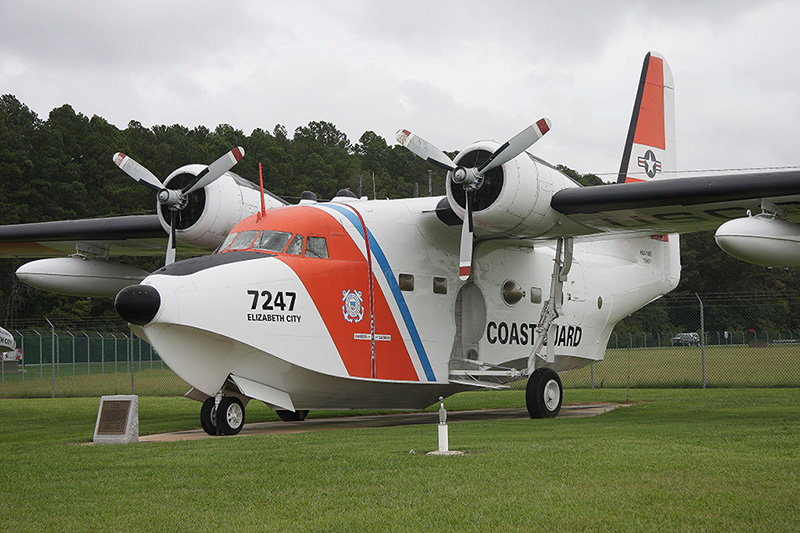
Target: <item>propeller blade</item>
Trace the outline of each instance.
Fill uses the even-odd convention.
[[[525,129],[497,149],[477,170],[482,174],[507,162],[516,157],[526,150],[547,133],[551,127],[551,121],[547,118],[542,118],[534,124]]]
[[[162,182],[146,168],[131,158],[120,152],[116,152],[113,157],[114,163],[125,173],[140,183],[154,190],[159,191],[164,188]]]
[[[165,261],[165,267],[175,262],[176,256],[176,223],[177,211],[174,209],[170,209],[170,230]]]
[[[456,167],[455,163],[443,152],[433,145],[407,130],[399,130],[397,133],[397,141],[416,155],[432,164],[450,171],[454,170]]]
[[[197,175],[194,180],[185,186],[181,192],[185,195],[208,185],[220,177],[243,158],[245,153],[243,147],[236,147],[218,159]]]
[[[473,252],[473,228],[472,207],[475,193],[474,189],[467,189],[465,202],[466,210],[462,226],[459,263],[459,276],[461,281],[465,281],[470,277],[471,271],[471,264]]]

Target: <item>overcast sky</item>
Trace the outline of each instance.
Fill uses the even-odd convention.
[[[663,53],[671,67],[676,85],[678,160],[680,169],[710,169],[800,165],[798,122],[800,118],[800,2],[756,1],[546,1],[296,1],[292,2],[183,0],[87,0],[68,2],[45,0],[0,0],[0,93],[14,95],[45,120],[51,109],[67,103],[86,116],[99,115],[122,129],[133,119],[147,126],[178,123],[185,126],[229,124],[247,134],[257,127],[270,131],[279,123],[290,131],[311,121],[331,121],[355,143],[364,131],[372,130],[394,145],[396,130],[406,127],[445,150],[457,150],[480,138],[504,141],[544,115],[552,119],[553,129],[532,149],[538,156],[588,174],[617,172],[643,58],[650,49]]]

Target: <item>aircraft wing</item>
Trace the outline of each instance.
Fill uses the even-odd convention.
[[[551,207],[566,217],[565,235],[614,235],[682,233],[715,229],[728,220],[746,217],[749,209],[753,215],[762,213],[762,205],[770,206],[771,213],[776,206],[779,214],[800,223],[800,170],[745,174],[689,177],[566,189],[556,192],[551,201]]]
[[[76,249],[96,255],[160,256],[165,253],[167,236],[158,219],[158,215],[153,214],[61,221],[43,222],[0,226],[0,257],[57,257],[75,253]]]

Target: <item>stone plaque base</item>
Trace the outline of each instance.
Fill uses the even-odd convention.
[[[102,396],[100,404],[93,440],[94,444],[122,444],[139,442],[138,396],[133,395]]]

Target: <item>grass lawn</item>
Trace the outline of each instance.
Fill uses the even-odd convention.
[[[217,438],[199,441],[87,447],[76,443],[91,441],[99,399],[0,399],[0,447],[3,464],[0,476],[0,531],[101,530],[200,531],[204,530],[399,531],[615,530],[800,531],[800,388],[778,389],[637,389],[567,390],[566,402],[632,401],[641,403],[593,418],[451,423],[450,447],[468,452],[464,457],[426,457],[423,452],[436,449],[436,427],[426,426],[337,430],[288,435]],[[140,397],[141,434],[197,427],[199,404],[180,398]],[[524,406],[523,391],[466,392],[446,400],[448,409]],[[272,419],[275,415],[264,406],[252,401],[247,410],[248,421]]]

